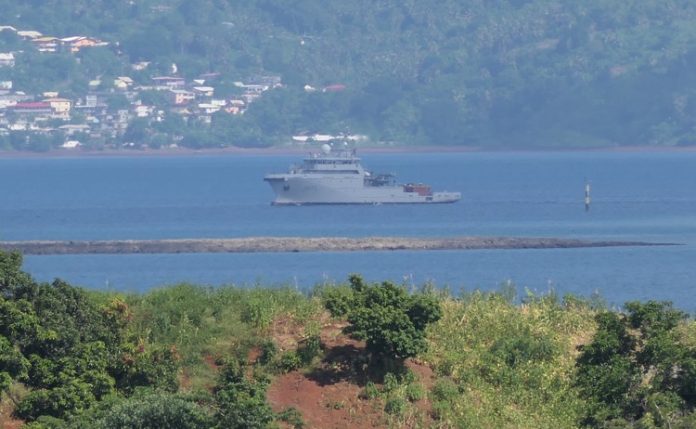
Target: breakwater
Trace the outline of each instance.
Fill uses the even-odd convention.
[[[246,237],[248,238],[129,240],[57,241],[0,241],[0,250],[16,250],[28,255],[79,254],[195,253],[241,253],[264,252],[322,252],[424,250],[510,249],[551,249],[574,248],[671,245],[674,243],[655,243],[631,241],[595,241],[559,238],[503,237],[462,237],[440,238],[388,237],[364,237],[360,238],[338,237]]]

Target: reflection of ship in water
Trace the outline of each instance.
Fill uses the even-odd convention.
[[[460,192],[433,192],[429,186],[420,183],[397,184],[394,176],[390,174],[374,174],[364,169],[354,151],[343,150],[338,152],[332,152],[330,145],[322,145],[322,153],[314,153],[304,159],[303,165],[291,167],[287,173],[279,173],[266,175],[263,180],[268,181],[276,195],[273,205],[331,204],[407,204],[450,203],[458,201],[461,197]]]

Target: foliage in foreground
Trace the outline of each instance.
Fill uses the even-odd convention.
[[[427,330],[430,348],[425,357],[434,368],[438,377],[429,393],[433,417],[445,427],[556,428],[568,428],[577,427],[583,402],[573,384],[575,346],[588,338],[594,329],[593,311],[588,304],[570,297],[560,301],[552,294],[540,297],[527,296],[520,305],[514,304],[513,289],[498,293],[486,293],[476,292],[458,299],[445,299],[443,303],[443,319]]]
[[[304,311],[311,312],[312,302],[297,292],[264,290],[241,291],[233,288],[223,288],[216,292],[203,288],[181,286],[136,297],[123,298],[88,292],[58,280],[52,283],[37,283],[21,270],[22,259],[20,254],[0,252],[0,393],[2,400],[14,402],[14,415],[30,423],[29,428],[82,428],[171,427],[173,421],[181,428],[264,427],[276,417],[265,402],[266,379],[246,376],[234,357],[247,350],[243,345],[260,341],[257,336],[266,328],[276,313],[292,307],[300,314]],[[219,376],[213,369],[204,381],[207,388],[192,396],[179,393],[182,364],[188,364],[186,370],[204,365],[202,352],[216,348],[233,357]],[[216,339],[226,341],[223,346],[214,344]]]
[[[577,361],[578,373],[576,382],[588,404],[584,409],[584,423],[593,426],[599,426],[610,420],[615,427],[691,427],[696,421],[696,345],[684,338],[683,331],[686,314],[673,308],[670,303],[650,301],[646,303],[632,302],[626,304],[626,313],[603,312],[595,316],[598,328],[592,342],[581,348],[582,352]]]
[[[411,294],[390,283],[366,285],[357,275],[346,285],[326,287],[319,292],[325,306],[351,324],[346,332],[364,339],[375,363],[402,363],[411,356],[435,370],[434,380],[421,379],[412,372],[386,373],[380,383],[367,382],[360,398],[376,401],[387,423],[397,427],[411,425],[451,427],[547,428],[601,427],[628,428],[687,428],[696,426],[696,324],[666,302],[628,303],[623,311],[598,310],[592,303],[572,297],[526,295],[518,304],[512,289],[496,293],[473,293],[456,298],[428,293]],[[276,416],[264,399],[270,373],[289,371],[312,364],[323,351],[319,335],[320,301],[292,290],[217,288],[180,285],[126,297],[88,292],[59,281],[50,284],[34,282],[21,268],[21,256],[0,252],[0,385],[4,401],[15,401],[15,413],[30,422],[27,429],[151,428],[175,425],[182,428],[267,427],[280,419],[301,428],[301,414],[292,409]],[[296,348],[282,348],[272,340],[279,320],[304,330],[304,338]],[[249,350],[261,352],[252,367],[248,366]]]
[[[176,358],[171,351],[133,340],[126,328],[128,313],[127,305],[116,299],[101,305],[86,292],[58,280],[51,284],[34,282],[29,276],[21,271],[22,258],[18,253],[0,253],[0,388],[16,403],[15,414],[26,420],[33,420],[41,416],[67,418],[81,413],[109,394],[128,391],[138,386],[146,386],[171,390],[176,389]],[[26,395],[17,396],[11,388],[19,382],[30,389]]]
[[[423,353],[427,348],[425,330],[428,325],[440,319],[441,315],[440,303],[436,296],[428,293],[410,294],[405,289],[390,282],[384,282],[380,284],[366,284],[360,276],[352,275],[349,280],[351,291],[343,295],[327,295],[326,305],[334,317],[345,316],[350,324],[343,331],[354,338],[366,341],[366,349],[370,355],[370,364],[373,368],[390,369],[399,369],[407,358]]]

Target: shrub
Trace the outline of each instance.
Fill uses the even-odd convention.
[[[194,402],[190,402],[171,394],[161,393],[154,393],[144,396],[138,395],[115,405],[108,412],[95,426],[99,428],[118,429],[126,429],[135,428],[150,429],[174,427],[184,429],[207,429],[213,426],[213,421],[210,415]]]
[[[368,285],[358,276],[354,275],[349,278],[354,297],[353,304],[348,313],[349,326],[345,328],[345,332],[354,338],[366,341],[366,348],[371,357],[370,365],[374,368],[389,369],[393,366],[403,369],[403,361],[426,350],[425,329],[429,324],[438,320],[441,316],[441,309],[436,297],[431,294],[422,294],[409,295],[405,289],[390,282]]]
[[[687,317],[683,312],[673,309],[670,303],[651,301],[645,303],[631,302],[626,304],[627,315],[605,312],[596,315],[598,328],[591,343],[581,348],[582,352],[577,361],[578,368],[576,382],[582,395],[589,403],[585,415],[585,424],[600,425],[609,420],[622,419],[629,421],[640,421],[639,426],[671,424],[671,417],[685,410],[690,413],[696,406],[696,370],[696,355],[692,349],[681,344],[674,329]]]
[[[458,387],[452,380],[448,379],[439,379],[432,388],[431,391],[434,400],[439,401],[443,401],[450,402],[454,400],[458,397],[459,393]]]
[[[293,407],[289,407],[284,410],[277,415],[277,419],[286,423],[293,427],[295,429],[303,429],[305,426],[303,418],[301,413],[297,409]]]
[[[413,383],[407,386],[406,391],[406,395],[407,399],[411,402],[415,402],[419,401],[424,398],[425,394],[423,386],[421,384]]]
[[[266,428],[273,419],[274,415],[270,407],[266,402],[266,394],[267,382],[263,380],[251,380],[246,378],[243,364],[232,362],[223,369],[214,394],[217,410],[215,417],[218,427],[228,429],[247,429]]]
[[[383,386],[383,391],[387,392],[391,392],[394,391],[399,388],[400,383],[398,378],[396,374],[391,373],[387,373],[384,377]]]
[[[301,343],[297,351],[297,355],[300,361],[302,366],[305,366],[311,364],[315,357],[320,356],[322,352],[321,340],[319,335],[312,335]]]
[[[377,398],[380,394],[380,392],[376,385],[371,381],[368,381],[363,390],[361,391],[360,396],[361,399],[367,399],[371,400]]]
[[[348,314],[352,307],[354,298],[353,290],[349,287],[343,286],[334,286],[320,289],[319,293],[326,309],[328,310],[333,317],[344,317]]]
[[[385,405],[384,410],[387,414],[400,416],[403,415],[407,407],[407,403],[401,398],[391,398],[386,401]]]
[[[298,355],[296,351],[290,351],[283,353],[277,363],[277,368],[281,373],[285,373],[293,371],[301,367],[302,365],[302,361]]]
[[[273,361],[276,356],[278,352],[278,348],[272,340],[268,340],[263,342],[260,346],[260,350],[259,363],[263,365],[266,365]]]

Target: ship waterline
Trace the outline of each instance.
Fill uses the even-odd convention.
[[[274,191],[276,197],[272,204],[277,205],[347,204],[408,204],[453,203],[462,198],[460,192],[432,192],[430,186],[422,184],[396,184],[394,176],[387,174],[374,174],[364,169],[354,151],[343,151],[333,154],[329,145],[324,145],[322,153],[309,155],[300,166],[292,166],[287,173],[268,174],[264,178]]]

